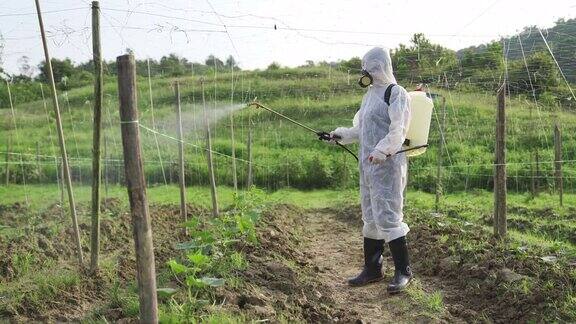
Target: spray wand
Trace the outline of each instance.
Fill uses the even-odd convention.
[[[264,109],[288,121],[317,135],[320,140],[333,141],[337,145],[346,151],[354,157],[359,162],[358,156],[345,146],[338,141],[341,137],[330,135],[329,133],[322,131],[318,131],[310,127],[288,117],[276,111],[257,102],[255,97],[254,101],[249,104],[249,106],[253,106]],[[401,150],[395,153],[397,154],[429,146],[425,144]]]
[[[294,124],[311,132],[312,132],[318,136],[320,140],[333,141],[337,145],[348,152],[350,154],[358,161],[358,157],[349,149],[341,143],[337,141],[337,138],[333,137],[328,133],[323,131],[318,131],[310,127],[288,117],[284,115],[261,104],[254,100],[253,102],[248,105],[259,107],[266,110]]]

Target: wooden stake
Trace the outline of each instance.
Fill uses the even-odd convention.
[[[38,174],[38,179],[40,182],[41,178],[41,174],[40,159],[40,145],[39,141],[36,141],[36,167]]]
[[[539,153],[538,149],[536,149],[535,154],[535,166],[536,170],[535,181],[535,191],[534,195],[537,196],[538,196],[540,188],[540,176],[539,157]]]
[[[135,61],[133,56],[130,54],[117,57],[119,103],[125,174],[125,178],[129,197],[136,254],[136,263],[138,284],[140,315],[140,323],[158,323],[156,280],[151,222],[149,215],[140,142],[136,87]]]
[[[496,138],[495,161],[494,186],[494,233],[497,238],[502,239],[506,236],[507,232],[506,205],[507,207],[506,174],[506,163],[505,150],[506,144],[505,140],[506,132],[506,115],[505,110],[506,86],[506,82],[504,82],[498,92],[497,97],[498,104],[496,118]]]
[[[212,213],[214,217],[218,216],[219,212],[215,178],[213,164],[212,151],[211,136],[210,127],[208,119],[208,115],[206,105],[204,83],[201,79],[202,93],[203,107],[204,117],[204,121],[206,129],[206,140],[207,152],[206,150],[210,184],[211,186],[212,208]]]
[[[79,266],[83,267],[83,256],[81,244],[75,203],[68,159],[66,151],[65,139],[63,131],[59,106],[55,84],[50,56],[48,49],[39,0],[35,0],[43,46],[48,77],[54,106],[56,125],[59,141],[60,148],[63,167],[63,177],[66,184],[72,220],[74,241],[76,245],[76,250]]]
[[[101,143],[101,134],[102,122],[101,118],[103,95],[103,75],[101,49],[100,34],[100,10],[98,1],[92,1],[92,31],[93,53],[93,59],[95,70],[94,97],[93,127],[92,170],[92,206],[91,210],[92,216],[91,223],[91,260],[90,269],[94,274],[98,269],[99,252],[100,240],[100,196],[101,174],[101,155],[100,151]]]
[[[12,137],[11,132],[8,136],[6,146],[6,154],[5,159],[6,163],[5,168],[5,185],[7,186],[9,185],[10,177],[10,167],[9,169],[11,155],[12,143]]]
[[[20,145],[21,144],[17,126],[16,119],[15,111],[11,94],[10,85],[8,81],[6,81],[7,91],[12,118],[14,132]],[[28,192],[27,187],[26,174],[24,166],[23,156],[21,152],[19,155],[20,164],[20,168],[22,176],[22,184],[24,185],[24,189],[26,205],[29,206]]]
[[[446,114],[446,101],[445,97],[442,97],[442,116],[441,120],[440,131],[439,150],[437,160],[437,171],[436,184],[435,207],[437,213],[439,211],[440,197],[442,194],[442,181],[441,177],[443,152],[445,124]]]
[[[152,122],[152,128],[156,131],[156,128],[154,111],[153,94],[152,89],[151,76],[150,61],[148,58],[147,61],[148,85],[151,114]],[[153,134],[157,151],[158,158],[160,165],[165,186],[167,186],[167,180],[163,162],[161,155],[159,143],[156,132],[154,132]]]
[[[247,175],[247,179],[246,186],[249,191],[253,184],[253,178],[252,151],[253,132],[252,125],[251,113],[249,113],[248,130],[247,149],[248,161],[249,161],[247,166],[248,170]]]
[[[234,190],[237,191],[238,187],[237,174],[236,158],[235,145],[234,122],[234,111],[230,111],[230,124],[231,140],[232,172]],[[231,77],[232,77],[231,84],[231,100],[230,102],[231,106],[234,105],[234,67],[232,64]]]
[[[109,184],[108,171],[109,173],[108,162],[109,158],[108,153],[108,137],[104,135],[104,157],[103,174],[104,178],[105,196],[105,201],[107,201],[109,192]]]
[[[535,167],[535,163],[530,163],[531,179],[531,193],[532,197],[535,197],[537,195],[536,188],[536,178]],[[536,154],[534,151],[534,158]],[[536,160],[535,158],[534,161]]]
[[[559,195],[559,200],[560,206],[563,206],[563,186],[562,163],[562,144],[560,127],[557,121],[554,128],[554,135],[555,157],[555,169],[556,185],[557,191]]]
[[[180,197],[180,210],[181,218],[185,223],[187,220],[186,193],[185,175],[184,154],[184,147],[182,126],[181,113],[180,92],[179,83],[174,81],[175,97],[175,103],[177,122],[178,143],[179,161],[179,175]]]
[[[58,167],[59,179],[60,195],[61,207],[61,213],[63,217],[64,215],[64,206],[65,196],[64,189],[66,186],[64,179],[64,165],[61,160],[56,163],[58,163]]]

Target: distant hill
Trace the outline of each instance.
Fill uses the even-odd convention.
[[[571,81],[576,81],[576,19],[561,19],[556,22],[555,26],[550,28],[541,30],[561,68],[567,78]],[[523,31],[517,35],[505,38],[503,38],[506,44],[507,57],[511,60],[523,59],[523,52],[526,57],[535,52],[542,51],[548,51],[538,29],[535,25],[529,27],[525,27]],[[482,45],[469,47],[458,51],[458,56],[462,56],[465,51],[470,50],[479,53],[486,51],[487,45]]]

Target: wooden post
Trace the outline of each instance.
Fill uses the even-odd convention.
[[[40,181],[41,177],[41,173],[40,160],[40,145],[39,141],[36,141],[36,167],[39,179]]]
[[[153,94],[152,89],[151,76],[150,61],[148,58],[147,61],[148,85],[151,114],[152,124],[153,131],[156,131],[156,128],[154,111]],[[155,132],[153,134],[157,151],[158,158],[160,165],[165,186],[167,186],[167,180],[163,162],[161,155],[159,143],[158,138]]]
[[[9,134],[7,139],[6,150],[5,163],[6,161],[5,170],[5,185],[7,186],[9,185],[10,177],[10,167],[9,169],[11,155],[12,143],[12,138],[11,134]]]
[[[107,201],[108,197],[109,190],[109,186],[108,171],[109,173],[108,162],[109,158],[108,153],[108,137],[104,135],[104,155],[103,174],[104,178],[105,196],[105,201]]]
[[[158,323],[156,280],[151,222],[149,215],[141,151],[138,118],[136,86],[135,61],[133,56],[130,54],[117,57],[119,105],[125,172],[125,179],[128,191],[130,204],[134,239],[135,243],[140,314],[140,323]]]
[[[501,239],[506,236],[507,229],[506,208],[507,204],[506,177],[506,159],[505,154],[506,118],[505,108],[506,88],[506,82],[504,82],[498,91],[497,97],[496,132],[495,164],[494,183],[494,233],[497,238]]]
[[[64,178],[64,165],[61,160],[58,163],[59,180],[60,194],[62,216],[64,216],[64,204],[65,196],[64,189],[66,186]]]
[[[445,123],[446,115],[446,101],[445,97],[442,97],[442,115],[440,127],[440,131],[439,148],[437,160],[437,171],[436,184],[435,207],[437,213],[439,211],[440,197],[442,194],[442,181],[441,177],[442,165],[443,161],[442,160],[444,140]]]
[[[177,122],[178,143],[179,161],[179,175],[180,197],[180,209],[181,217],[183,221],[187,221],[186,193],[184,155],[184,142],[182,127],[181,113],[180,92],[179,83],[174,81],[175,97],[175,103]]]
[[[211,187],[212,207],[212,213],[215,218],[219,213],[217,197],[216,184],[213,165],[212,153],[211,134],[206,105],[204,84],[204,80],[201,80],[202,92],[203,107],[204,117],[204,121],[206,129],[206,150],[208,167],[210,183]]]
[[[531,179],[531,193],[532,197],[535,197],[537,195],[536,188],[536,180],[535,167],[535,163],[530,163]],[[533,155],[536,156],[536,154]],[[536,160],[535,158],[534,161]]]
[[[347,73],[347,85],[350,85],[350,71],[348,68]]]
[[[6,81],[7,91],[12,118],[14,132],[18,140],[19,144],[21,144],[17,126],[14,106],[10,89],[10,85],[8,81]],[[24,186],[24,189],[26,205],[29,206],[28,192],[27,188],[26,173],[24,168],[24,164],[23,157],[22,153],[19,153],[20,168],[22,175],[22,182]]]
[[[48,49],[39,0],[35,0],[41,35],[48,77],[54,106],[56,125],[59,140],[63,169],[63,176],[67,189],[73,228],[73,236],[76,246],[76,250],[79,266],[83,267],[83,256],[81,244],[75,203],[68,159],[66,151],[65,140],[56,89],[50,57]]]
[[[252,126],[251,111],[249,114],[248,129],[247,150],[248,159],[248,163],[247,167],[248,169],[246,186],[249,191],[253,184],[253,176],[252,151],[253,131]]]
[[[559,195],[559,200],[560,206],[563,206],[563,186],[562,163],[562,147],[561,134],[560,127],[557,121],[554,128],[554,135],[555,157],[555,169],[556,185],[557,191]]]
[[[101,141],[101,129],[102,125],[101,116],[103,96],[103,75],[101,49],[100,34],[100,10],[98,1],[92,1],[92,32],[93,54],[93,59],[95,71],[94,94],[93,128],[92,169],[92,206],[91,210],[92,216],[91,223],[91,260],[90,269],[94,274],[98,269],[99,252],[100,238],[100,196],[101,174],[101,155],[100,151]]]
[[[231,139],[232,173],[234,190],[237,191],[238,187],[237,176],[236,155],[235,148],[234,120],[234,112],[235,111],[231,110],[230,115],[230,125]],[[230,103],[232,107],[234,104],[234,67],[232,64],[231,69],[231,79],[232,77],[231,84],[231,99]]]
[[[534,177],[535,183],[534,190],[535,188],[534,195],[534,196],[538,196],[538,195],[540,192],[540,155],[538,151],[538,149],[536,149],[536,151],[534,154],[534,161],[536,169],[536,174]]]

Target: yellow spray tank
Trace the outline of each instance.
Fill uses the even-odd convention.
[[[408,93],[411,99],[411,120],[409,125],[405,143],[400,152],[405,152],[408,157],[421,155],[426,151],[433,108],[433,100],[428,97],[424,91],[412,91]],[[359,110],[353,118],[353,126],[356,127],[359,125]]]
[[[410,141],[405,146],[404,144],[403,149],[408,149],[428,144],[428,140],[431,121],[433,108],[434,107],[433,100],[427,96],[426,92],[422,91],[412,91],[408,93],[411,99],[411,120],[408,129],[406,139]],[[421,155],[426,151],[426,147],[422,147],[417,149],[407,151],[406,155],[410,157]]]

